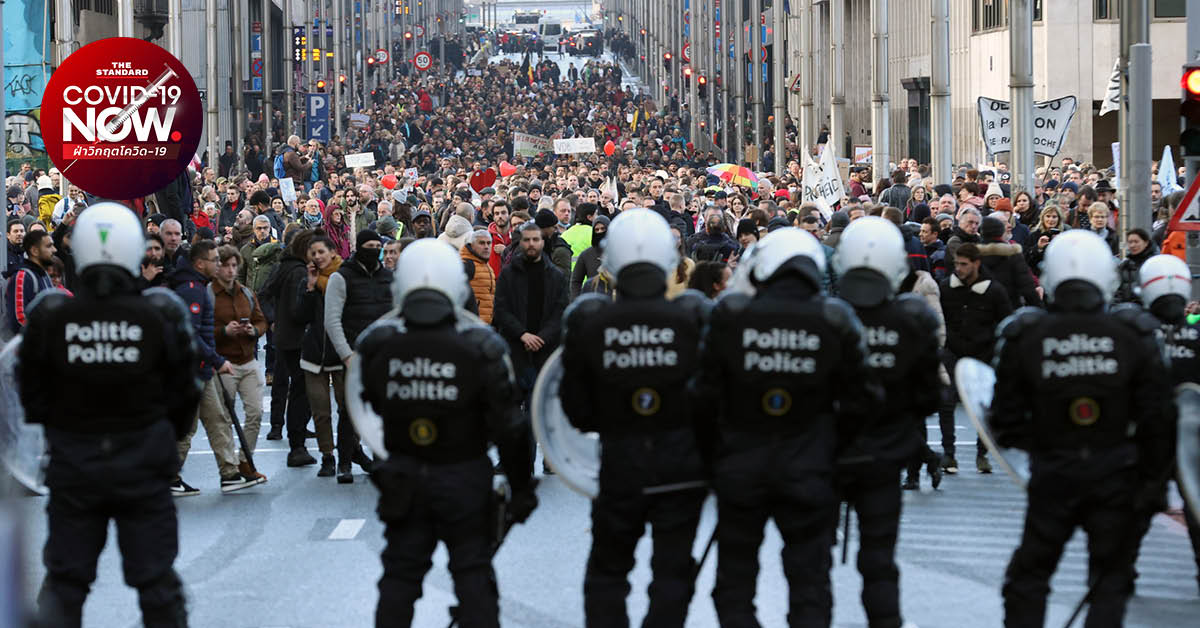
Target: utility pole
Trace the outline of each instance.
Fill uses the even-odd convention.
[[[261,34],[262,66],[262,116],[264,143],[263,145],[264,151],[270,151],[273,136],[272,129],[273,125],[272,96],[272,74],[270,70],[272,58],[271,34],[271,9],[273,5],[271,0],[262,0],[262,30]]]
[[[243,159],[242,142],[246,140],[244,95],[245,90],[243,64],[243,60],[246,43],[243,33],[242,18],[243,7],[242,0],[229,0],[228,11],[232,40],[231,89],[231,106],[233,113],[233,139],[236,157],[235,165],[239,170]],[[264,146],[260,156],[264,160],[270,155],[270,146]],[[249,5],[245,6],[248,14]]]
[[[281,35],[284,39],[282,66],[284,70],[285,112],[285,135],[289,136],[295,132],[294,121],[295,106],[294,108],[295,76],[297,68],[294,59],[294,39],[293,35],[294,27],[292,12],[292,0],[283,0],[283,17],[284,27]]]
[[[1200,0],[1187,0],[1186,10],[1187,20],[1187,34],[1185,62],[1192,62],[1200,58]],[[1200,289],[1200,279],[1195,279],[1200,272],[1200,233],[1190,231],[1187,236],[1186,258],[1193,277],[1192,285],[1193,293]],[[1200,155],[1190,155],[1184,152],[1183,159],[1186,169],[1186,182],[1190,185],[1200,172]],[[1181,121],[1181,129],[1186,128]]]
[[[873,181],[877,182],[889,175],[888,170],[890,157],[889,150],[889,140],[888,51],[888,0],[871,0],[872,14],[871,18],[873,54],[872,77],[872,161]]]
[[[949,0],[932,0],[931,67],[931,162],[935,184],[949,183],[953,180],[952,173],[952,122],[950,82]]]
[[[344,30],[343,6],[345,0],[332,0],[334,10],[333,21],[334,52],[333,75],[330,83],[332,87],[335,106],[334,112],[335,116],[335,132],[340,139],[344,139],[343,128],[343,118],[345,107],[343,87],[341,76],[346,67],[343,42]]]
[[[745,18],[740,0],[732,0],[731,5],[733,20],[734,53],[732,61],[736,78],[733,83],[736,108],[735,113],[735,138],[736,163],[740,166],[745,164],[745,123],[746,105],[745,101],[746,87],[745,36]]]
[[[830,118],[829,140],[825,149],[829,151],[831,144],[835,149],[834,155],[850,158],[850,154],[844,154],[843,142],[846,135],[845,110],[845,0],[830,0],[830,55],[831,59],[830,94],[831,113]]]
[[[69,55],[73,52],[74,44],[74,14],[71,4],[71,0],[56,0],[55,39],[57,40],[56,53],[57,66],[61,67]],[[68,182],[67,177],[59,176],[59,192],[62,198],[67,198]],[[122,11],[127,14],[126,5],[122,5]],[[7,159],[6,152],[3,158]]]
[[[217,68],[217,0],[206,0],[206,68],[205,72],[207,108],[206,135],[207,165],[211,167],[216,163],[217,154],[218,102],[217,80],[216,76]]]
[[[736,151],[737,144],[732,138],[734,129],[730,122],[730,99],[733,93],[732,88],[735,83],[730,71],[730,64],[731,38],[734,34],[730,11],[729,0],[725,0],[727,4],[723,7],[719,4],[722,0],[716,0],[720,15],[721,30],[722,36],[719,42],[719,49],[722,111],[721,112],[721,123],[723,158],[726,161],[738,162]]]
[[[752,168],[761,171],[763,146],[764,80],[762,52],[763,45],[762,6],[762,0],[752,0],[751,9],[752,13],[749,17],[748,24],[751,34],[751,42],[750,59],[752,71],[752,83],[751,96],[753,100],[753,111],[754,153],[755,158]]]
[[[1134,228],[1148,229],[1152,225],[1149,176],[1151,157],[1151,47],[1149,43],[1149,8],[1147,0],[1127,0],[1121,3],[1120,32],[1122,79],[1122,105],[1119,109],[1119,139],[1121,146],[1120,181],[1118,192],[1120,211],[1119,238],[1124,250],[1127,232]]]
[[[691,60],[686,62],[690,70],[691,74],[687,81],[688,85],[688,99],[690,115],[689,138],[693,145],[694,150],[699,151],[703,145],[700,140],[700,129],[701,113],[699,103],[699,82],[701,59],[703,48],[695,44],[702,42],[703,36],[698,26],[701,22],[696,18],[704,13],[701,7],[702,0],[690,0],[689,9],[689,18],[690,22],[687,37],[684,44],[688,49]],[[680,54],[682,64],[684,62],[681,49]]]
[[[1012,193],[1022,190],[1032,191],[1034,179],[1033,110],[1032,0],[1010,0],[1010,62],[1011,68],[1010,89],[1012,128],[1010,163],[1012,174]]]
[[[182,0],[168,0],[168,25],[167,23],[169,51],[177,58],[182,58],[183,33],[182,22]]]
[[[773,42],[773,54],[774,64],[772,81],[773,85],[774,133],[774,173],[778,176],[782,176],[785,170],[787,159],[785,132],[786,104],[787,93],[786,92],[784,67],[785,51],[785,18],[782,0],[774,0],[772,8],[773,28],[774,37]]]
[[[811,62],[810,50],[813,40],[813,33],[816,29],[810,19],[809,0],[799,0],[796,4],[796,10],[801,15],[798,48],[799,100],[799,118],[797,122],[797,141],[800,151],[810,151],[814,143],[812,134],[813,120],[813,94],[815,82],[814,68]],[[840,0],[830,0],[836,4],[840,4]]]
[[[313,11],[312,0],[304,0],[304,8],[303,29],[305,45],[303,69],[304,67],[304,79],[303,88],[304,92],[309,92],[314,91],[313,56],[313,50],[318,48],[316,41],[316,36],[313,26]]]
[[[118,37],[135,37],[134,24],[134,13],[133,0],[117,0],[118,4]],[[74,15],[73,10],[63,13],[63,15]]]

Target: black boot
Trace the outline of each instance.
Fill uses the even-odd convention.
[[[350,460],[355,464],[359,465],[362,470],[369,475],[373,469],[373,460],[366,453],[360,446]]]
[[[338,463],[337,474],[337,484],[350,484],[354,482],[351,467],[351,461],[343,457],[341,461]]]
[[[902,490],[919,490],[919,482],[913,474],[908,473],[905,480],[902,485]]]
[[[307,449],[301,446],[292,448],[288,455],[286,463],[288,467],[298,467],[316,464],[316,459],[308,453]]]
[[[335,475],[335,458],[333,454],[322,454],[321,466],[317,474],[318,477],[331,477]]]

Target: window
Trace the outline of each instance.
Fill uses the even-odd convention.
[[[1186,17],[1186,0],[1155,0],[1154,15],[1155,18],[1179,18]]]
[[[1094,20],[1115,20],[1119,19],[1119,0],[1095,0]]]
[[[1008,27],[1008,0],[972,0],[973,18],[972,23],[974,32],[981,32]]]

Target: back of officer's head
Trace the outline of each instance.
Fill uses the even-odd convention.
[[[1158,318],[1163,322],[1176,323],[1182,322],[1185,316],[1186,303],[1191,298],[1191,273],[1186,263],[1173,255],[1167,254],[1154,255],[1146,260],[1139,270],[1139,289],[1143,304]]]
[[[130,209],[118,203],[102,202],[91,206],[81,213],[71,232],[71,246],[77,271],[83,280],[83,285],[91,287],[94,294],[107,294],[122,286],[128,286],[133,279],[140,274],[140,266],[145,250],[145,241],[140,221]],[[29,245],[30,237],[37,234],[29,234],[24,242]]]
[[[666,220],[659,213],[646,209],[641,208],[624,211],[611,221],[604,242],[604,265],[616,278],[616,286],[619,293],[627,297],[648,297],[659,296],[665,293],[668,274],[675,271],[678,261],[678,246]]]
[[[455,319],[457,310],[465,304],[470,289],[460,255],[449,244],[433,239],[419,239],[403,249],[397,262],[392,286],[393,302],[400,310],[407,323],[416,326],[429,326],[447,323]]]
[[[1065,311],[1095,311],[1111,301],[1119,282],[1117,263],[1104,239],[1089,230],[1072,229],[1054,238],[1046,249],[1042,283],[1052,310]]]
[[[749,262],[749,276],[752,283],[759,287],[785,282],[793,284],[799,279],[799,284],[805,286],[805,292],[815,294],[821,290],[826,264],[825,254],[821,244],[813,235],[800,228],[786,227],[771,232],[747,251],[746,259],[738,264]]]
[[[871,216],[854,221],[842,234],[834,260],[834,267],[839,277],[839,295],[858,307],[875,307],[889,300],[898,289],[909,272],[908,257],[901,232],[888,218]]]

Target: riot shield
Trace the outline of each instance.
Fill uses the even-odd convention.
[[[999,447],[987,422],[987,413],[993,398],[995,382],[995,374],[992,368],[980,361],[972,358],[960,358],[955,365],[954,378],[961,402],[979,437],[1000,466],[1021,489],[1026,489],[1030,475],[1028,454],[1020,450]]]
[[[599,439],[596,434],[580,432],[571,425],[560,404],[559,389],[563,374],[560,347],[553,352],[540,371],[531,396],[531,419],[535,437],[542,448],[546,461],[568,487],[590,498],[595,498],[599,491],[599,474],[600,464]]]
[[[42,426],[26,423],[24,409],[19,395],[16,374],[19,347],[23,337],[18,335],[8,342],[0,353],[0,457],[9,473],[19,482],[30,490],[43,495],[48,492],[44,482],[44,471],[47,460],[46,445]]]
[[[1176,388],[1176,400],[1178,411],[1177,464],[1179,482],[1188,507],[1196,518],[1200,520],[1200,386],[1195,383],[1185,383]]]

